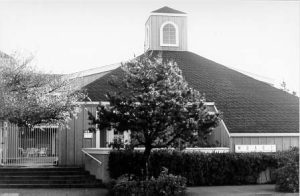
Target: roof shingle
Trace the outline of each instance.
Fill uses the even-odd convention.
[[[289,132],[294,133],[299,132],[299,98],[283,91],[273,87],[266,83],[257,80],[193,53],[184,51],[163,51],[162,55],[164,59],[174,59],[182,70],[184,78],[186,79],[190,86],[205,94],[206,101],[211,102],[215,102],[216,106],[223,114],[223,119],[230,133],[276,133]],[[88,95],[93,101],[102,101],[106,100],[104,93],[115,90],[107,82],[112,75],[122,77],[123,72],[120,67],[110,73],[89,84],[85,88],[87,89]],[[154,56],[158,51],[154,51]]]

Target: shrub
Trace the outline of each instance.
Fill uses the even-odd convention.
[[[288,159],[298,160],[299,155],[297,149],[290,150],[292,151],[273,153],[245,153],[241,154],[235,153],[213,153],[209,154],[193,152],[194,153],[186,153],[175,151],[170,151],[162,150],[152,152],[150,157],[149,172],[150,176],[158,177],[162,168],[165,167],[169,169],[171,174],[184,176],[187,180],[187,184],[191,186],[214,185],[231,185],[256,184],[260,173],[268,168],[275,170],[287,162]],[[110,153],[109,162],[109,168],[110,176],[115,179],[124,174],[130,174],[136,176],[143,176],[142,152],[118,151],[114,151]]]
[[[275,178],[276,184],[275,188],[277,191],[286,192],[299,192],[299,149],[297,148],[292,148],[291,150],[286,152],[287,153],[281,153],[278,159],[279,159],[278,165],[279,169],[278,169],[274,172],[275,174]]]
[[[224,185],[255,184],[260,172],[265,170],[269,166],[276,167],[276,161],[274,160],[274,156],[263,154],[254,153],[250,154],[216,153],[209,154],[199,153],[185,153],[174,151],[170,152],[164,151],[158,151],[151,154],[149,167],[150,175],[157,177],[160,172],[162,167],[166,167],[169,168],[170,173],[186,177],[188,185]],[[136,152],[125,152],[120,151],[110,153],[109,165],[110,175],[112,178],[116,178],[126,173],[135,175],[136,176],[140,176],[143,174],[142,153]]]
[[[143,171],[143,158],[142,153],[135,151],[130,151],[124,150],[126,151],[112,151],[109,156],[108,166],[109,170],[110,177],[116,179],[121,176],[125,174],[130,174],[136,176],[142,176],[144,172]]]
[[[142,181],[134,180],[129,180],[127,176],[121,176],[116,183],[112,188],[110,192],[111,195],[116,196],[150,196],[154,195],[159,196],[170,196],[183,194],[186,188],[186,180],[184,177],[161,173],[158,177],[159,178],[152,178],[149,180],[140,180]]]
[[[299,165],[297,162],[289,161],[286,166],[280,168],[275,172],[276,178],[276,183],[275,188],[277,191],[286,192],[299,192]]]
[[[291,161],[299,163],[299,149],[298,147],[294,147],[287,151],[284,151],[278,152],[275,154],[277,162],[277,168],[283,167],[284,166],[289,162]]]

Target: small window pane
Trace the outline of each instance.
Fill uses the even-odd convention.
[[[175,29],[174,25],[170,24],[166,24],[163,28],[163,44],[176,44],[176,27]]]

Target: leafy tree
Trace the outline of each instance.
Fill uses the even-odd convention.
[[[281,89],[286,92],[289,92],[289,88],[288,90],[287,85],[285,81],[281,81],[283,82],[280,84]]]
[[[190,88],[182,75],[182,72],[174,61],[165,61],[161,58],[157,58],[146,56],[142,56],[122,65],[122,68],[125,74],[123,79],[118,78],[114,78],[111,84],[117,88],[117,92],[113,92],[107,93],[107,98],[110,103],[109,107],[101,105],[97,106],[98,116],[97,120],[91,113],[90,118],[95,125],[96,123],[101,131],[107,128],[113,128],[121,132],[130,130],[131,144],[133,146],[145,146],[144,157],[146,168],[146,177],[148,169],[147,165],[149,158],[152,149],[176,146],[180,142],[190,142],[202,140],[204,144],[207,135],[218,125],[219,119],[219,114],[208,111],[204,103],[205,99],[197,90]]]
[[[76,102],[85,97],[84,93],[75,91],[70,87],[70,81],[62,76],[53,74],[46,74],[38,71],[31,66],[32,58],[23,59],[10,57],[0,61],[0,119],[7,120],[20,126],[25,126],[30,127],[39,124],[55,124],[66,125],[67,120],[76,114],[78,106]]]

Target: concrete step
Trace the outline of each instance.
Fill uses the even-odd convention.
[[[1,179],[4,180],[16,180],[20,179],[25,180],[23,179],[31,180],[35,180],[33,179],[40,180],[55,180],[55,179],[59,180],[76,179],[95,179],[95,177],[91,175],[57,175],[41,176],[19,175],[9,175],[5,176],[1,176]]]
[[[61,171],[37,171],[33,170],[31,171],[21,170],[18,170],[14,171],[0,171],[0,176],[11,176],[15,175],[18,176],[23,175],[23,176],[27,175],[32,176],[40,176],[57,175],[89,175],[89,173],[88,172],[83,170],[79,171],[65,171],[59,170]]]
[[[83,168],[79,167],[59,167],[53,166],[43,167],[45,166],[41,167],[12,167],[14,166],[2,167],[0,165],[0,171],[15,171],[19,170],[23,171],[21,170],[32,171],[61,171],[59,170],[68,171],[75,171],[80,170],[78,171],[84,170]]]
[[[101,183],[95,183],[93,184],[89,183],[83,183],[79,184],[0,184],[0,188],[102,188],[103,186],[103,184]]]
[[[20,168],[2,167],[0,170],[0,188],[88,188],[103,187],[102,181],[95,178],[95,176],[91,175],[86,171],[82,168],[76,167],[61,167],[29,168]]]
[[[0,180],[0,185],[9,184],[80,184],[84,183],[86,184],[90,183],[93,184],[97,183],[101,183],[101,181],[100,180],[90,179],[74,179],[76,180],[72,179],[60,180],[54,179],[56,180],[32,180],[28,181],[22,180]]]

